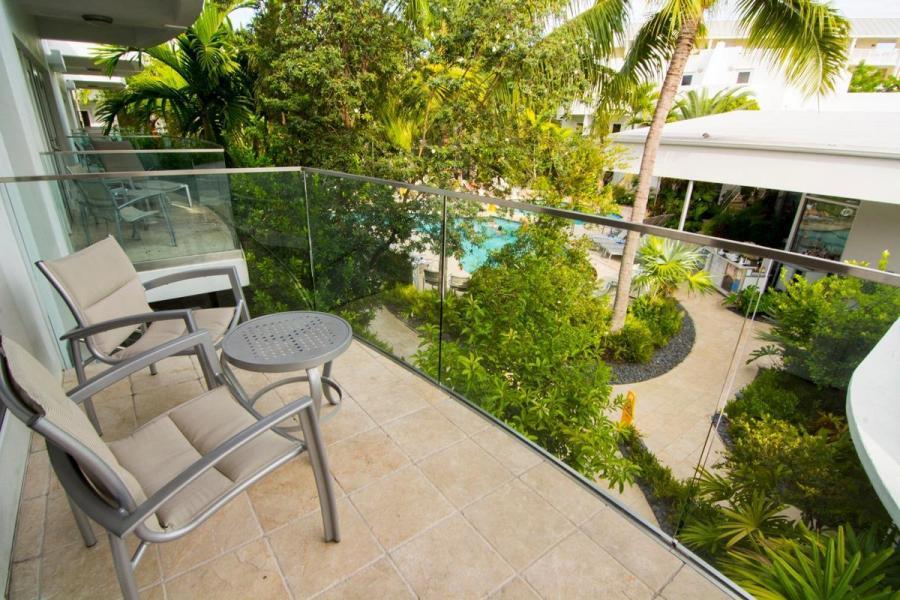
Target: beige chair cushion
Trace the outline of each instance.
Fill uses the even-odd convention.
[[[129,141],[115,141],[107,139],[91,137],[91,145],[96,150],[128,151],[126,152],[111,154],[99,154],[100,158],[106,172],[139,172],[146,170],[138,155],[134,153],[134,148]]]
[[[111,468],[119,477],[138,505],[146,499],[145,492],[134,476],[121,464],[96,432],[84,413],[65,393],[59,384],[59,376],[53,374],[18,344],[7,337],[2,339],[2,346],[6,355],[11,377],[22,401],[34,412],[74,438]]]
[[[111,443],[110,448],[120,463],[136,477],[149,497],[170,480],[235,434],[255,423],[256,419],[235,401],[227,387],[221,386],[181,405],[145,425],[128,438]],[[296,451],[297,445],[273,432],[266,432],[230,455],[164,505],[157,514],[163,527],[177,527],[184,524],[235,484],[245,480],[276,459]]]
[[[145,291],[131,262],[114,238],[108,237],[71,255],[54,260],[45,261],[46,268],[54,276],[71,299],[87,325],[95,324],[108,320],[152,311],[146,299]],[[138,327],[130,326],[94,335],[92,339],[99,349],[108,354],[120,345]]]
[[[183,319],[172,319],[174,320],[157,321],[150,324],[146,332],[134,343],[115,354],[117,358],[130,358],[166,342],[177,338],[187,333],[187,328]],[[235,312],[234,306],[224,308],[200,309],[193,311],[196,323],[199,329],[205,329],[209,331],[214,343],[219,341],[227,331]]]

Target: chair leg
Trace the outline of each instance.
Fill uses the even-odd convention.
[[[320,503],[325,533],[325,540],[331,542],[340,542],[339,520],[331,475],[317,417],[311,405],[299,413],[300,420],[306,446],[314,474]]]
[[[158,374],[158,369],[156,363],[152,363],[149,367],[150,374],[154,376]]]
[[[124,539],[110,533],[108,537],[118,580],[124,600],[139,600],[138,589],[131,561],[131,557]]]
[[[67,495],[67,499],[75,521],[86,547],[93,547],[97,542],[96,536],[94,534],[89,520],[85,513],[72,501],[71,497]]]
[[[76,378],[80,386],[87,380],[85,372],[79,344],[81,343],[75,339],[69,342],[69,350],[76,373]],[[102,429],[91,397],[87,397],[82,402],[89,420],[99,435],[103,435]]]

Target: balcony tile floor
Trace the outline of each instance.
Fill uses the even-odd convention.
[[[285,465],[249,489],[192,534],[174,542],[150,547],[137,573],[142,599],[229,598],[540,598],[711,599],[728,597],[696,570],[527,445],[434,386],[357,342],[335,364],[335,375],[349,393],[340,412],[323,426],[337,491],[343,539],[339,544],[325,544],[312,475],[304,455]],[[11,580],[11,599],[117,598],[119,593],[106,541],[90,549],[83,547],[40,438],[33,439],[18,521]],[[159,364],[159,376],[140,373],[94,397],[107,439],[118,439],[158,414],[200,392],[202,382],[193,358],[171,358]],[[302,389],[286,389],[263,400],[264,410],[273,410]],[[258,388],[270,381],[263,375],[242,373],[247,388]]]

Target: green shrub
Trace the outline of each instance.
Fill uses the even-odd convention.
[[[402,317],[413,321],[417,324],[434,323],[439,322],[440,300],[439,294],[435,291],[418,291],[413,284],[398,284],[383,293],[382,297],[384,302]]]
[[[690,484],[675,477],[670,468],[662,465],[653,453],[644,444],[637,429],[632,426],[628,426],[621,429],[621,437],[622,453],[639,469],[635,480],[649,492],[648,500],[651,504],[663,530],[672,534],[678,529],[689,505],[694,513],[710,517],[711,506],[701,503],[691,502],[691,488]]]
[[[622,329],[606,337],[605,343],[606,357],[616,362],[635,363],[647,363],[652,359],[655,347],[653,334],[646,324],[629,315]]]
[[[844,399],[842,394],[833,390],[821,390],[804,380],[780,369],[764,369],[759,371],[755,379],[740,391],[734,400],[727,405],[725,411],[730,419],[743,418],[759,419],[767,416],[801,426],[807,429],[813,429],[812,423],[820,412],[836,412],[841,410]]]
[[[640,297],[631,304],[630,309],[634,318],[642,323],[647,327],[651,334],[655,348],[661,348],[668,344],[671,338],[680,331],[684,320],[684,312],[673,298],[654,297],[649,295]]]
[[[724,304],[738,311],[743,315],[748,316],[752,315],[754,310],[759,314],[771,315],[774,310],[774,300],[773,296],[777,293],[771,287],[761,294],[758,287],[754,285],[751,285],[742,290],[728,294],[723,301]]]
[[[890,520],[872,487],[858,459],[844,420],[840,417],[831,416],[826,426],[810,433],[805,427],[767,416],[757,419],[744,416],[732,420],[731,427],[733,446],[720,465],[726,468],[733,483],[747,489],[760,490],[771,498],[800,509],[805,523],[815,528],[832,527],[845,523],[862,526],[890,524]]]
[[[788,282],[785,291],[774,296],[774,311],[776,323],[771,333],[760,336],[774,344],[754,353],[754,357],[775,354],[780,356],[786,369],[811,381],[820,387],[846,388],[855,369],[900,315],[900,288],[867,282],[851,277],[829,276],[812,283],[799,276]],[[879,268],[886,268],[886,256]]]

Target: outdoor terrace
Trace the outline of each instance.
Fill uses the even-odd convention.
[[[339,545],[323,542],[314,482],[304,454],[250,488],[198,530],[175,542],[151,546],[137,573],[142,598],[407,598],[546,598],[709,599],[729,597],[686,555],[665,545],[665,536],[654,534],[532,446],[454,396],[359,341],[335,362],[335,376],[347,391],[341,411],[322,425],[336,482],[343,538]],[[27,470],[13,559],[11,599],[116,598],[119,591],[105,537],[94,547],[85,549],[39,437],[34,439]],[[184,357],[163,360],[155,377],[144,371],[106,390],[94,399],[108,440],[116,439],[201,391],[202,379],[195,359]],[[249,390],[268,384],[265,375],[240,373]],[[269,411],[293,393],[288,387],[284,397],[270,396]],[[67,372],[64,383],[74,384],[74,376]]]

